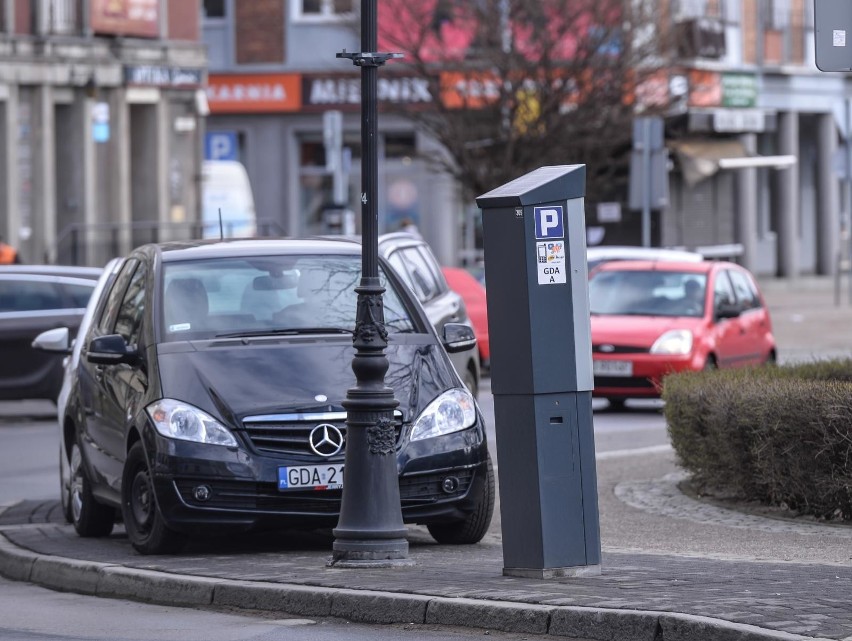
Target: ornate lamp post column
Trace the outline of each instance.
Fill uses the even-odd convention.
[[[385,352],[387,337],[384,321],[382,293],[378,272],[377,149],[377,69],[388,60],[402,54],[377,53],[377,17],[376,0],[361,0],[361,53],[338,53],[336,57],[351,59],[361,70],[362,131],[362,278],[356,290],[358,296],[356,322],[353,342],[356,352],[351,365],[356,377],[356,386],[348,391],[344,405],[347,410],[347,441],[345,459],[345,475],[340,518],[334,533],[332,565],[336,567],[355,567],[406,564],[408,545],[401,512],[393,419],[393,410],[398,404],[391,389],[385,386],[384,377],[389,365]]]

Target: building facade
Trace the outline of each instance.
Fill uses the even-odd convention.
[[[185,235],[191,222],[198,219],[204,117],[206,113],[206,55],[199,41],[200,3],[196,0],[0,0],[0,200],[0,235],[17,247],[26,263],[50,262],[99,265],[140,243]]]
[[[250,175],[259,225],[289,235],[360,233],[360,71],[349,60],[336,58],[336,52],[360,50],[358,0],[312,1],[253,0],[205,0],[202,27],[209,58],[208,100],[211,112],[207,123],[206,158],[240,160]],[[384,112],[379,119],[379,221],[381,232],[398,230],[406,219],[414,222],[444,264],[458,263],[464,242],[461,232],[464,207],[452,178],[432,168],[424,158],[433,154],[436,144],[403,117]],[[427,106],[434,98],[421,80],[396,73],[391,62],[379,70],[379,105],[405,105],[415,109]]]
[[[759,274],[793,277],[803,274],[833,274],[841,259],[848,259],[850,218],[849,175],[844,159],[849,149],[849,87],[846,75],[820,73],[814,63],[814,6],[811,0],[680,0],[672,4],[671,26],[677,41],[677,62],[669,72],[669,91],[677,106],[666,120],[666,141],[673,161],[669,179],[669,206],[659,211],[659,244],[690,247],[726,246],[731,249],[722,252]]]

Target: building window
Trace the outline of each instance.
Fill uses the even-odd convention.
[[[226,17],[226,0],[204,0],[203,5],[203,15],[205,19],[214,19]]]
[[[674,8],[674,17],[675,21],[680,21],[704,17],[707,15],[707,0],[678,0]]]
[[[356,0],[296,0],[293,4],[293,20],[338,20],[350,18],[355,14],[356,6]]]
[[[781,30],[785,29],[790,25],[791,13],[791,7],[790,0],[768,0],[766,7],[767,12],[766,21],[766,28],[774,30]]]

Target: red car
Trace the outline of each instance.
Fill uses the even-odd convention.
[[[664,376],[671,372],[775,363],[776,347],[769,313],[753,276],[745,269],[733,263],[709,261],[693,262],[619,261],[601,265],[590,278],[589,285],[594,382],[594,396],[607,398],[613,408],[622,407],[626,398],[659,397]]]
[[[464,269],[453,267],[441,267],[450,288],[461,296],[464,301],[469,317],[473,326],[480,352],[480,361],[487,366],[490,356],[486,295],[485,288],[471,273]]]

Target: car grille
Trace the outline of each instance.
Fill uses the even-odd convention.
[[[293,512],[311,514],[335,514],[339,512],[342,490],[308,490],[278,491],[275,484],[240,481],[189,479],[180,479],[174,483],[184,502],[189,506],[220,509],[278,512]],[[442,473],[400,478],[399,484],[402,507],[427,505],[464,496],[468,492],[474,477],[473,468]],[[193,490],[199,485],[206,485],[210,490],[210,498],[205,501],[195,500]],[[454,476],[459,482],[453,493],[443,492],[442,483],[447,476]]]
[[[254,448],[259,452],[283,455],[301,455],[313,457],[317,456],[309,447],[309,436],[314,428],[322,424],[334,425],[344,436],[344,448],[346,431],[346,412],[328,412],[326,413],[266,415],[262,416],[250,416],[243,419],[245,432]],[[397,448],[400,446],[402,427],[402,413],[398,410],[393,413]],[[332,456],[331,460],[342,458],[344,449],[338,455]]]
[[[655,388],[653,380],[643,377],[614,377],[596,376],[594,379],[594,386],[597,388]]]
[[[600,344],[593,344],[592,349],[593,353],[614,354],[623,354],[648,353],[649,349],[645,347],[625,345],[616,345],[605,343]],[[601,349],[603,345],[607,345],[608,349]]]

